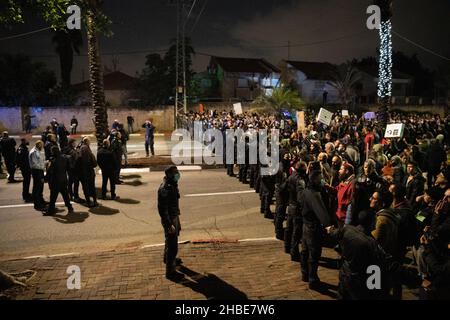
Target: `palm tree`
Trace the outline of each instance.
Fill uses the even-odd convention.
[[[26,8],[30,7],[38,12],[51,27],[55,30],[66,30],[66,9],[71,5],[75,4],[81,7],[81,11],[84,15],[82,21],[84,21],[87,29],[88,55],[89,63],[91,95],[95,118],[96,135],[98,143],[101,143],[107,132],[108,127],[107,122],[107,110],[105,104],[102,67],[100,58],[97,34],[101,32],[109,36],[108,27],[110,21],[106,15],[101,11],[103,0],[48,0],[44,1],[32,1],[31,6],[25,1],[9,1],[0,6],[0,23],[6,25],[16,23],[25,23],[23,13]]]
[[[55,45],[55,51],[58,53],[60,61],[61,77],[62,85],[66,87],[70,86],[71,82],[71,73],[73,65],[73,55],[74,51],[78,54],[80,54],[80,48],[82,45],[82,39],[81,30],[57,30],[53,36],[52,41]]]
[[[100,0],[85,0],[88,4],[85,17],[86,19],[87,39],[88,45],[89,71],[92,106],[94,110],[96,134],[98,145],[101,145],[103,139],[107,136],[108,130],[107,108],[105,101],[103,78],[103,70],[100,57],[98,39],[97,35],[98,29],[96,22],[97,17],[98,17],[102,1]]]
[[[348,62],[337,67],[333,75],[333,81],[329,82],[332,87],[336,88],[337,91],[342,104],[347,108],[348,108],[351,101],[355,93],[355,88],[357,84],[361,78],[359,71],[349,62]]]
[[[301,99],[297,91],[292,90],[283,85],[279,86],[281,87],[274,88],[271,94],[265,93],[256,98],[252,103],[254,106],[267,109],[275,112],[279,112],[283,109],[301,109],[305,106],[305,102]]]

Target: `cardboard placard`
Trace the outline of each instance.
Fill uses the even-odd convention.
[[[297,111],[296,115],[297,125],[297,130],[299,131],[303,131],[305,128],[306,127],[305,122],[305,112],[303,111]]]
[[[386,126],[385,134],[384,137],[387,138],[401,138],[403,135],[405,125],[402,123],[398,123],[394,124],[390,124]]]
[[[349,111],[347,110],[342,110],[342,116],[349,116]]]
[[[242,107],[241,103],[234,103],[233,106],[235,114],[239,114],[238,115],[243,113],[242,111]]]
[[[322,123],[328,126],[329,126],[332,120],[333,113],[323,108],[321,108],[318,115],[317,121]]]
[[[364,118],[368,120],[376,119],[376,115],[375,112],[367,112],[364,114]]]

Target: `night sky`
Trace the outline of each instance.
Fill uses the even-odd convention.
[[[199,72],[204,70],[209,58],[206,54],[235,57],[263,57],[275,64],[288,57],[288,51],[286,43],[291,42],[290,60],[323,61],[339,63],[349,60],[375,54],[378,43],[378,31],[366,29],[366,8],[372,1],[364,0],[197,0],[186,28],[190,32],[204,5],[204,9],[191,35],[194,48],[198,53],[194,59],[194,69]],[[101,37],[101,53],[109,53],[103,56],[103,64],[110,66],[113,56],[118,62],[118,69],[133,76],[144,67],[145,51],[165,50],[176,34],[176,8],[167,5],[168,0],[105,0],[104,10],[113,22],[111,28],[114,34],[111,38]],[[445,56],[450,58],[450,0],[394,0],[392,24],[395,31],[407,38]],[[45,62],[59,76],[59,62],[51,41],[52,34],[49,30],[19,38],[0,41],[0,52],[25,53],[37,60]],[[409,54],[417,53],[420,59],[427,67],[435,69],[450,64],[450,62],[432,55],[393,35],[394,50],[400,50]],[[0,38],[46,27],[46,23],[35,17],[31,17],[25,25],[18,25],[8,30],[0,28]],[[74,58],[74,69],[72,75],[72,84],[88,78],[88,63],[86,55]],[[85,42],[82,52],[86,53],[87,47]],[[139,53],[123,54],[130,51]]]

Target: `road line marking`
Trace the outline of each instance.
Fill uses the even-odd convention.
[[[123,168],[125,169],[121,169],[120,172],[121,174],[126,173],[145,173],[150,171],[150,168]],[[98,170],[98,173],[101,174],[101,170]]]
[[[257,241],[261,241],[278,240],[274,237],[269,237],[265,238],[255,238],[243,239],[237,241],[239,242],[248,242]]]
[[[43,255],[35,255],[37,256],[32,256],[20,258],[24,260],[27,259],[33,259],[40,258],[44,258],[47,256]]]
[[[63,257],[65,256],[76,255],[80,253],[75,253],[71,252],[73,253],[66,253],[60,254],[50,255],[46,256],[50,258],[57,257]]]
[[[245,193],[255,193],[255,191],[253,190],[244,190],[242,191],[225,192],[209,193],[191,194],[187,194],[183,196],[188,197],[196,197],[205,196],[224,195],[240,194]]]
[[[0,206],[0,209],[14,208],[25,207],[32,207],[35,205],[31,203],[27,204],[22,204],[12,205],[8,205]],[[55,205],[61,205],[65,203],[63,202],[59,202],[55,203]]]

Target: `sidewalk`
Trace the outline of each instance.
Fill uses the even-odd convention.
[[[9,298],[18,299],[165,299],[173,300],[186,299],[285,299],[308,300],[326,300],[335,299],[338,281],[338,271],[334,267],[334,260],[338,255],[332,250],[324,248],[319,273],[322,281],[329,285],[328,291],[323,293],[309,290],[307,284],[301,281],[299,263],[290,261],[290,256],[284,253],[282,241],[273,240],[226,243],[188,243],[179,245],[179,254],[184,263],[180,270],[188,276],[179,284],[165,279],[165,269],[162,260],[163,246],[154,246],[141,249],[136,248],[81,255],[6,261],[0,261],[0,269],[9,272],[21,272],[33,269],[36,273],[28,282],[28,287],[24,289],[14,288],[4,292]],[[79,265],[81,272],[81,290],[68,290],[66,283],[69,276],[66,271],[70,265]],[[418,299],[410,290],[404,290],[404,299]]]

